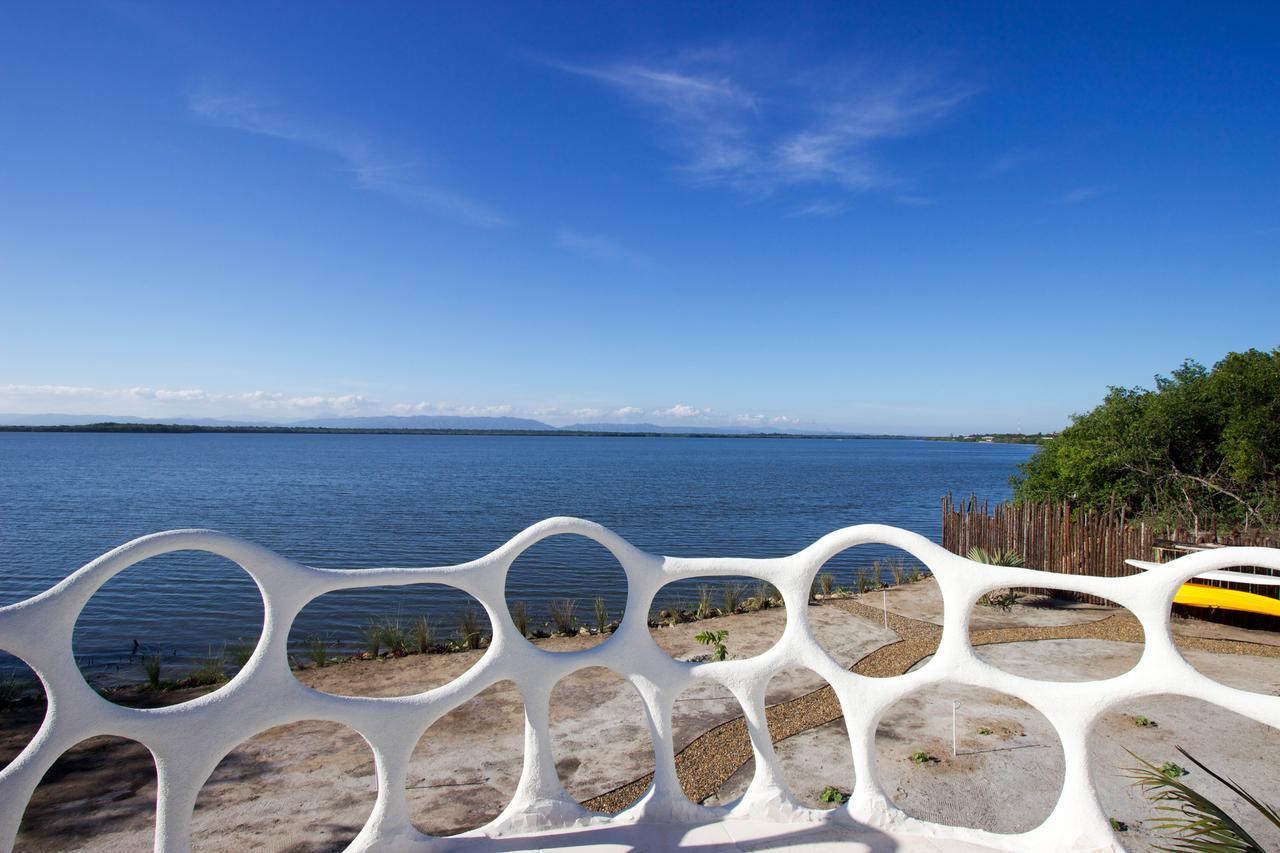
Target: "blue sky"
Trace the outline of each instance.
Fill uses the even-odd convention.
[[[560,423],[590,420],[777,425],[920,433],[1054,429],[1098,401],[1108,385],[1146,384],[1190,356],[1209,364],[1231,350],[1280,345],[1280,12],[1270,5],[988,4],[110,4],[10,4],[0,33],[0,411],[273,418],[396,413],[514,414]]]

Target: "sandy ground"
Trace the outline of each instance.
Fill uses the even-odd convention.
[[[879,769],[899,805],[912,814],[939,821],[1005,831],[1030,828],[1048,813],[1060,787],[1061,752],[1052,731],[1038,714],[1012,698],[964,689],[941,688],[909,697],[887,715],[878,734]],[[194,845],[199,850],[238,850],[253,847],[292,851],[341,849],[357,833],[373,805],[374,786],[372,754],[360,736],[335,724],[303,722],[261,733],[228,756],[206,784],[196,808]],[[414,754],[408,781],[411,813],[418,828],[434,834],[456,832],[491,820],[507,802],[519,776],[523,732],[520,699],[513,685],[501,682],[449,714],[427,731]],[[154,772],[148,752],[125,740],[98,738],[74,748],[49,772],[28,809],[17,849],[150,850],[155,790]],[[1175,758],[1173,744],[1180,744],[1246,783],[1268,791],[1267,769],[1280,760],[1280,733],[1228,715],[1197,701],[1158,696],[1110,717],[1098,731],[1097,780],[1109,813],[1134,827],[1121,837],[1135,849],[1148,849],[1149,808],[1117,772],[1132,763],[1122,746],[1160,763]],[[583,670],[556,686],[552,701],[552,730],[558,770],[569,792],[582,800],[651,772],[654,760],[638,697],[627,683],[605,670]],[[978,647],[983,658],[1009,671],[1079,681],[1125,670],[1138,660],[1139,645],[1105,640],[1047,640]],[[297,674],[305,683],[337,694],[401,696],[449,681],[474,664],[479,651],[374,662],[350,662]],[[823,786],[850,787],[852,770],[842,722],[836,721],[789,738],[776,745],[789,783],[801,801],[816,806]],[[774,610],[654,630],[655,639],[670,655],[688,658],[706,651],[691,638],[703,628],[728,628],[730,655],[744,658],[768,648],[781,633],[784,611]],[[845,667],[899,636],[834,605],[809,608],[818,638]],[[1071,625],[1112,616],[1114,609],[1032,600],[1006,613],[986,607],[975,609],[975,629],[1033,625]],[[1247,657],[1191,650],[1185,654],[1201,671],[1228,684],[1268,693],[1280,692],[1280,657]],[[741,712],[730,696],[710,687],[694,687],[677,700],[674,717],[677,749]],[[867,604],[917,619],[941,621],[941,600],[931,580],[862,598]],[[0,764],[18,753],[38,724],[37,708],[7,710],[0,734]],[[1278,635],[1175,619],[1174,637],[1206,637],[1278,645]],[[800,669],[779,674],[769,687],[769,703],[795,698],[823,685],[811,672]],[[746,788],[750,763],[719,789],[709,802],[726,802]],[[951,704],[962,701],[960,756],[951,756]],[[598,637],[541,640],[547,647],[566,651],[589,646]],[[1131,717],[1140,714],[1160,722],[1157,728],[1136,728]],[[908,756],[924,750],[939,760],[915,765]],[[175,693],[164,698],[180,701],[195,694]]]

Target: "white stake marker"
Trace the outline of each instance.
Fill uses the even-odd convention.
[[[887,630],[889,626],[888,620],[887,607],[887,591],[882,590],[882,594],[884,615],[884,626]]]
[[[958,756],[957,718],[957,710],[961,703],[958,701],[953,700],[953,757]]]

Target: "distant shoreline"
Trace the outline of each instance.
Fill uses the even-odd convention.
[[[1047,436],[1039,434],[994,434],[988,442],[985,437],[967,436],[920,436],[895,434],[761,433],[602,431],[551,429],[547,430],[435,428],[306,427],[284,426],[220,426],[177,424],[143,424],[103,422],[78,425],[0,425],[0,432],[140,433],[171,434],[207,433],[250,434],[423,435],[647,438],[719,438],[861,440],[895,440],[948,441],[968,443],[1041,444]]]

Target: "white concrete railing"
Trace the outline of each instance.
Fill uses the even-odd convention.
[[[603,526],[575,518],[554,518],[534,525],[481,559],[451,567],[336,570],[307,567],[231,535],[205,530],[176,530],[139,538],[100,557],[41,595],[0,609],[0,645],[38,672],[49,700],[45,722],[30,744],[0,775],[0,848],[11,848],[26,805],[47,768],[68,748],[93,735],[111,735],[138,740],[153,754],[158,775],[156,850],[187,850],[196,795],[222,758],[249,737],[275,726],[301,720],[335,721],[360,732],[376,756],[377,802],[351,849],[421,849],[452,845],[419,833],[408,819],[405,786],[409,756],[422,733],[441,716],[495,682],[510,678],[522,693],[526,721],[523,771],[513,800],[496,820],[473,835],[490,838],[576,826],[630,827],[632,838],[665,824],[700,824],[752,820],[847,827],[851,837],[863,826],[903,835],[1021,850],[1118,850],[1090,777],[1089,733],[1102,714],[1124,700],[1155,694],[1178,694],[1201,699],[1280,729],[1280,699],[1226,687],[1201,675],[1180,656],[1169,633],[1170,601],[1181,582],[1200,572],[1241,564],[1280,569],[1280,549],[1224,548],[1184,556],[1156,571],[1119,579],[1061,575],[973,563],[905,529],[863,524],[833,532],[796,554],[771,559],[661,557],[641,551]],[[150,556],[186,549],[208,551],[238,563],[256,580],[265,602],[265,630],[250,661],[229,683],[204,696],[170,708],[136,709],[113,705],[88,686],[74,660],[71,643],[75,621],[91,595],[116,573]],[[1054,726],[1065,752],[1063,792],[1045,823],[1025,834],[1005,835],[916,821],[894,806],[880,782],[875,759],[876,724],[894,702],[926,686],[945,682],[987,688],[1015,696],[1037,709]],[[493,641],[476,666],[446,685],[406,698],[356,698],[325,694],[302,685],[289,668],[286,644],[292,621],[307,603],[321,594],[340,589],[439,582],[468,592],[484,606],[493,628]],[[866,542],[899,547],[925,563],[936,577],[945,601],[944,631],[936,656],[915,672],[884,679],[860,676],[843,668],[815,641],[805,607],[814,578],[825,562],[846,549]],[[1147,641],[1139,663],[1123,676],[1082,684],[1034,680],[1006,673],[977,659],[968,639],[971,608],[983,592],[1007,586],[1047,586],[1102,596],[1128,608],[1141,621]],[[654,782],[638,803],[615,817],[588,813],[569,796],[557,778],[548,724],[549,696],[558,679],[588,666],[606,666],[630,682],[642,697],[655,753]],[[629,579],[625,615],[617,631],[599,646],[572,653],[545,652],[520,636],[505,606],[505,579],[512,560],[540,539],[575,533],[599,542],[617,558]],[[740,661],[692,663],[673,660],[654,643],[645,624],[654,595],[671,580],[737,574],[769,582],[782,591],[788,620],[780,641],[760,656]],[[795,805],[782,776],[765,723],[765,692],[771,676],[788,665],[809,668],[833,686],[844,714],[856,776],[850,803],[834,812],[817,812]],[[742,705],[755,757],[755,775],[742,800],[722,808],[706,808],[687,801],[676,778],[671,718],[675,697],[700,678],[727,687]]]

